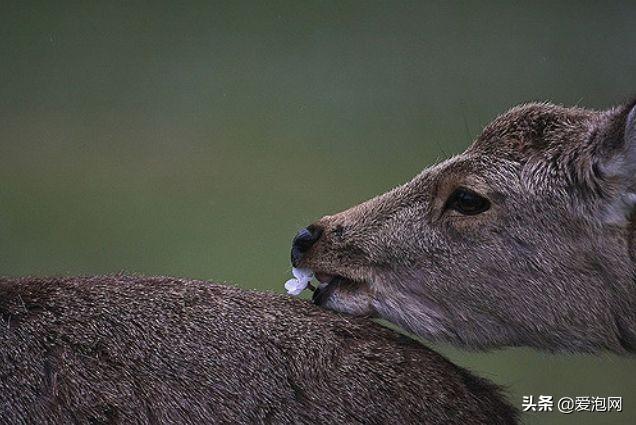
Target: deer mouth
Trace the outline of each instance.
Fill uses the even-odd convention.
[[[323,287],[323,288],[333,283],[337,284],[336,280],[344,279],[343,277],[338,275],[321,272],[314,272],[314,276],[318,282],[318,288]]]
[[[357,286],[357,282],[341,275],[324,273],[325,272],[315,272],[314,275],[318,283],[318,284],[313,293],[312,298],[313,303],[320,306],[325,301],[326,301],[337,288],[352,289]]]
[[[285,287],[290,295],[298,295],[305,289],[310,289],[313,293],[311,299],[314,304],[327,309],[356,316],[373,316],[376,312],[373,303],[374,297],[368,275],[355,270],[344,270],[343,274],[328,273],[321,270],[312,271],[309,267],[304,269],[292,269],[293,273],[299,280],[292,279],[286,283]],[[308,282],[307,278],[314,279],[318,282],[315,287]]]

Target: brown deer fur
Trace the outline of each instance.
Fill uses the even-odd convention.
[[[103,276],[99,277],[0,279],[0,424],[134,423],[147,424],[361,423],[370,424],[515,424],[515,410],[504,401],[495,386],[473,375],[417,343],[367,320],[342,316],[301,301],[274,294],[250,292],[226,286],[160,277]]]

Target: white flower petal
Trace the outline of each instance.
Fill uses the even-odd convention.
[[[293,278],[285,282],[284,286],[286,290],[294,290],[298,288],[300,283],[297,279]]]
[[[285,289],[287,290],[288,294],[296,296],[300,294],[309,284],[313,277],[313,273],[311,269],[297,268],[292,268],[292,273],[295,278],[288,280],[285,284]]]
[[[288,291],[288,294],[294,296],[299,296],[303,291],[303,289],[301,288],[298,289],[293,291]]]
[[[301,268],[292,268],[292,274],[299,280],[306,280],[309,282],[313,277],[313,273],[311,269]]]
[[[296,296],[300,294],[307,286],[307,283],[304,283],[296,279],[291,279],[286,282],[284,286],[288,293],[288,294]]]

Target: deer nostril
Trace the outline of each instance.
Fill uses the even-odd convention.
[[[322,234],[322,228],[311,225],[306,228],[300,229],[292,241],[291,260],[293,265],[296,266],[300,261],[302,257],[319,239]]]

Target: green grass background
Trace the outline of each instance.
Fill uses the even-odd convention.
[[[632,2],[400,2],[386,1],[118,2],[6,2],[0,4],[0,275],[111,273],[121,271],[210,279],[256,289],[280,291],[289,274],[289,243],[296,230],[325,214],[339,211],[404,182],[434,161],[462,151],[490,119],[517,103],[539,99],[600,108],[615,104],[636,93],[636,8]],[[623,396],[623,414],[535,414],[524,416],[527,424],[636,424],[636,360],[632,358],[552,355],[519,349],[476,354],[435,345],[454,361],[509,388],[511,400],[519,407],[524,394]]]

